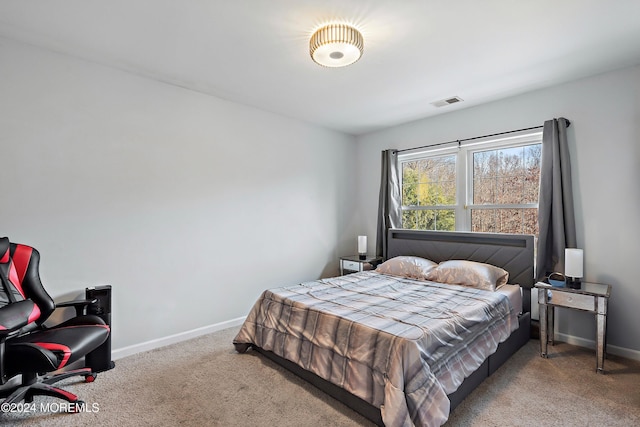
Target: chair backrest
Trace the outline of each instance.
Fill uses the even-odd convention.
[[[29,246],[10,242],[7,237],[1,237],[0,242],[0,273],[4,279],[0,285],[0,307],[18,301],[29,299],[37,306],[37,313],[32,313],[33,318],[29,321],[38,325],[43,324],[55,309],[55,303],[43,286],[39,274],[39,264],[40,256],[37,250]]]

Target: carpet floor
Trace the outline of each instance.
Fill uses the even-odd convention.
[[[57,426],[242,426],[372,426],[369,422],[351,410],[255,352],[237,355],[231,342],[239,328],[231,328],[184,342],[127,357],[116,361],[116,369],[99,374],[94,383],[84,383],[79,379],[68,379],[58,384],[85,400],[85,410],[79,413],[67,413],[61,401],[46,397],[36,397],[33,404],[17,412],[0,413],[0,425]],[[446,426],[640,426],[640,362],[612,356],[605,361],[605,375],[595,374],[595,355],[593,351],[560,343],[550,348],[548,360],[539,357],[537,340],[531,340],[490,378],[485,381],[453,411]]]

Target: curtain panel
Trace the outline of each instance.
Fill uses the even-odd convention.
[[[569,122],[564,118],[545,121],[543,128],[538,217],[539,235],[536,262],[537,270],[536,277],[539,281],[552,272],[564,272],[564,248],[575,248],[577,244],[571,174],[571,169],[567,139],[567,129]]]
[[[400,178],[398,169],[397,150],[386,150],[382,152],[381,175],[377,228],[376,249],[376,256],[380,256],[386,259],[386,253],[388,230],[391,228],[401,228],[401,211]]]

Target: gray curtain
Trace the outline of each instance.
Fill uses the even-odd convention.
[[[389,228],[401,228],[401,202],[399,176],[396,150],[386,150],[382,152],[382,160],[381,175],[377,229],[376,248],[376,255],[386,259],[387,236]]]
[[[567,129],[569,122],[563,118],[545,121],[543,129],[541,167],[538,220],[539,228],[539,237],[536,263],[537,269],[537,279],[541,280],[547,274],[553,272],[564,272],[564,248],[576,248],[576,233],[569,153],[567,141]]]

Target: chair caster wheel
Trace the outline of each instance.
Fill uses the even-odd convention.
[[[94,382],[97,377],[97,374],[87,374],[89,375],[85,375],[85,382],[88,383]]]
[[[74,409],[74,413],[81,413],[85,405],[85,402],[81,400],[77,400],[75,403]]]

